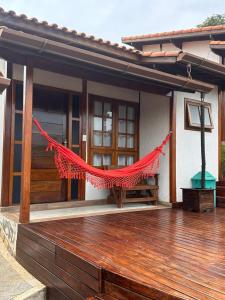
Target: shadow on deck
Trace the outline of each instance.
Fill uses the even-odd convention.
[[[156,299],[202,299],[207,300],[218,299],[225,299],[225,213],[225,209],[217,209],[212,213],[199,214],[173,209],[165,209],[161,210],[146,211],[87,217],[36,223],[27,225],[19,225],[17,245],[17,259],[26,269],[41,281],[48,286],[48,299],[86,299],[93,297],[92,299],[133,299],[137,300]]]

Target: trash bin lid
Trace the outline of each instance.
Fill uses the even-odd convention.
[[[205,179],[206,181],[213,180],[215,181],[216,179],[212,174],[206,171],[205,174]],[[195,180],[201,180],[201,171],[197,173],[190,179]]]

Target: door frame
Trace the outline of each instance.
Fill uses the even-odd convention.
[[[80,124],[79,129],[79,139],[80,151],[79,155],[84,159],[86,159],[86,147],[84,147],[82,140],[82,136],[84,131],[85,125],[83,120],[86,115],[86,105],[83,103],[85,99],[82,92],[73,91],[66,89],[59,88],[46,85],[38,84],[34,83],[34,87],[53,91],[57,91],[68,94],[68,100],[67,123],[67,129],[68,147],[72,147],[72,106],[70,103],[72,100],[72,96],[75,95],[79,96],[80,100],[80,105],[79,120]],[[19,173],[13,171],[14,159],[14,140],[15,120],[15,116],[16,110],[15,106],[16,96],[15,89],[17,84],[23,85],[23,81],[14,79],[12,79],[11,83],[11,87],[12,93],[7,94],[7,101],[10,102],[11,108],[11,130],[10,139],[9,156],[10,160],[9,165],[7,172],[9,180],[6,184],[5,189],[9,191],[9,196],[7,200],[2,192],[2,196],[5,200],[4,202],[5,206],[15,205],[12,198],[13,194],[13,176],[22,176],[22,169]],[[78,198],[75,200],[81,201],[85,200],[85,180],[79,180],[78,185]],[[66,201],[71,201],[76,199],[71,199],[71,180],[69,178],[67,182]],[[2,175],[5,176],[5,174]]]

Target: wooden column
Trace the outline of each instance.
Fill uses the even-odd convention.
[[[84,78],[82,81],[82,90],[80,112],[81,123],[80,124],[81,128],[80,133],[81,131],[81,156],[86,162],[87,155],[86,151],[87,147],[87,138],[88,134],[87,129],[88,116],[87,118],[88,101],[87,82],[86,78],[85,80]],[[79,180],[79,191],[78,200],[85,200],[85,190],[86,182],[83,180]],[[83,138],[86,134],[86,141],[83,140]]]
[[[177,107],[176,100],[177,102],[176,97],[174,92],[173,90],[170,100],[170,130],[173,132],[170,141],[169,155],[170,167],[170,171],[169,169],[170,177],[170,202],[172,203],[176,203],[176,109]]]
[[[12,118],[13,96],[13,84],[11,80],[11,83],[6,93],[6,99],[4,116],[3,145],[3,157],[2,176],[2,180],[1,201],[1,206],[8,206],[9,204],[10,192],[10,167],[9,168],[11,161],[10,162],[11,144],[11,134]],[[11,62],[7,62],[7,77],[11,79],[12,79],[13,73],[13,66]]]
[[[223,104],[222,106],[223,98],[223,93],[220,89],[218,92],[218,176],[219,180],[221,180],[223,176],[222,173],[222,112]]]
[[[29,65],[24,67],[24,79],[23,83],[24,87],[23,100],[23,139],[22,150],[23,148],[22,157],[22,170],[21,193],[20,216],[20,223],[28,223],[30,219],[30,186],[31,164],[31,154],[32,132],[32,118],[33,96],[33,68]]]

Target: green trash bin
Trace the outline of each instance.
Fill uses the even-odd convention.
[[[214,207],[216,207],[216,179],[213,175],[206,171],[205,176],[205,187],[209,189],[214,189]],[[199,172],[191,178],[192,184],[192,188],[201,188],[201,172]]]

